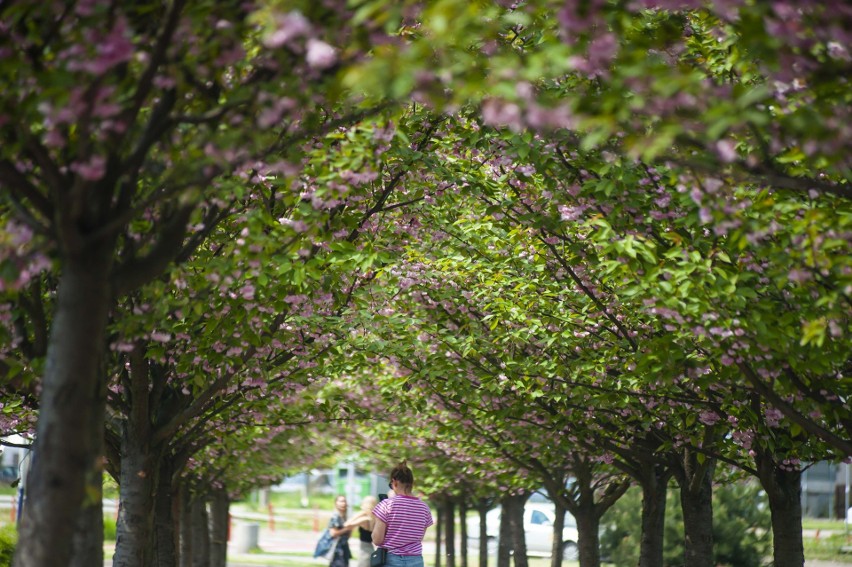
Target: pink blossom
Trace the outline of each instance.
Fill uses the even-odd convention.
[[[832,41],[827,43],[827,52],[830,57],[848,62],[852,58],[846,46],[836,41]]]
[[[810,273],[805,270],[796,269],[792,269],[788,274],[788,279],[792,282],[800,284],[805,282],[811,279]]]
[[[558,208],[560,215],[561,220],[566,221],[573,221],[581,218],[583,214],[587,207],[585,206],[580,206],[574,207],[567,205],[559,205]]]
[[[287,45],[295,39],[301,37],[308,35],[312,30],[310,22],[298,11],[293,11],[283,15],[276,17],[277,28],[268,36],[264,40],[264,45],[269,48],[274,49]]]
[[[730,140],[721,140],[716,143],[715,148],[717,154],[722,162],[727,163],[732,163],[738,158],[734,142]]]
[[[483,120],[486,124],[494,126],[507,126],[516,131],[522,130],[523,125],[521,119],[521,108],[516,104],[507,102],[497,99],[490,98],[485,101],[482,106],[482,114]]]
[[[100,179],[105,175],[106,169],[106,160],[104,156],[95,155],[90,158],[88,162],[76,162],[70,165],[70,169],[77,174],[83,179],[89,181],[96,181]]]
[[[255,287],[249,284],[245,284],[240,291],[242,298],[249,300],[254,299],[255,291]]]
[[[715,411],[707,410],[703,411],[699,414],[699,421],[707,426],[711,426],[715,424],[721,420],[721,418]]]
[[[83,16],[90,16],[94,13],[95,9],[98,5],[98,0],[79,0],[75,5],[75,11],[78,15]]]
[[[619,47],[616,35],[612,33],[603,33],[592,40],[588,47],[588,56],[587,60],[589,68],[585,69],[591,74],[595,76],[607,76],[609,67],[617,52]]]
[[[765,410],[765,414],[766,424],[770,427],[778,427],[782,418],[783,418],[783,413],[779,410],[775,408],[770,407]]]
[[[311,68],[318,69],[325,69],[334,65],[337,60],[337,54],[335,49],[330,45],[320,40],[311,38],[307,42],[307,46],[306,61]]]
[[[127,35],[127,24],[125,18],[119,18],[114,27],[105,37],[99,39],[96,50],[97,55],[95,59],[80,63],[78,67],[94,75],[102,75],[110,69],[131,59],[135,48]]]

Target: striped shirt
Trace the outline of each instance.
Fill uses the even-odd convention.
[[[384,522],[387,526],[384,542],[380,547],[386,548],[390,554],[403,556],[417,556],[422,555],[422,542],[426,529],[434,523],[429,507],[417,497],[404,495],[398,495],[378,503],[373,511],[374,516]]]

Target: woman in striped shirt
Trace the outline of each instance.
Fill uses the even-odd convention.
[[[424,567],[422,552],[422,543],[426,529],[434,523],[429,506],[412,494],[414,480],[413,473],[404,460],[391,471],[389,486],[395,495],[377,504],[373,511],[375,519],[372,535],[373,543],[388,550],[386,567]]]

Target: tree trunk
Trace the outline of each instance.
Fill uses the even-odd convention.
[[[502,513],[508,516],[509,526],[510,526],[511,548],[514,560],[514,567],[528,567],[528,561],[526,547],[525,534],[523,522],[524,512],[524,505],[528,497],[527,493],[519,495],[511,495],[503,498],[503,506]]]
[[[143,348],[137,347],[130,355],[129,387],[126,395],[130,410],[126,420],[122,423],[120,457],[120,481],[121,493],[115,554],[113,561],[113,567],[147,567],[153,563],[153,552],[155,504],[155,491],[158,487],[161,455],[151,447],[151,430],[148,401],[149,374]]]
[[[198,494],[191,498],[190,517],[190,524],[189,529],[192,539],[192,548],[193,552],[192,557],[191,567],[209,567],[210,563],[210,530],[209,517],[207,509],[206,500],[202,495]]]
[[[581,506],[579,512],[575,517],[577,524],[578,536],[578,540],[579,563],[581,567],[600,567],[600,556],[599,528],[600,526],[600,514],[594,508],[590,510],[586,510],[584,506]]]
[[[229,506],[230,502],[227,493],[224,489],[219,489],[214,492],[211,499],[211,526],[210,557],[210,567],[226,567],[227,557],[227,547],[229,531]]]
[[[802,534],[801,479],[801,470],[787,470],[777,465],[773,456],[763,450],[757,450],[756,460],[760,482],[767,494],[770,507],[773,537],[773,567],[804,567],[804,556]]]
[[[478,563],[479,567],[488,567],[489,547],[487,528],[487,514],[489,507],[488,501],[484,500],[480,500],[478,503],[477,508],[479,520],[479,558]]]
[[[562,537],[565,521],[566,512],[565,507],[555,503],[555,514],[553,528],[553,534],[551,550],[551,559],[550,563],[551,567],[561,567],[563,561],[562,544]]]
[[[153,535],[155,508],[154,492],[158,473],[155,460],[141,445],[122,442],[123,447],[120,480],[121,497],[119,507],[116,547],[112,567],[148,567],[153,562]]]
[[[104,522],[101,492],[99,489],[96,496],[92,498],[92,502],[85,503],[77,524],[73,540],[73,551],[69,567],[87,567],[104,564],[103,540],[104,532]]]
[[[508,496],[501,497],[501,510],[498,539],[497,558],[497,567],[510,567],[512,551],[512,530],[509,511],[506,506],[511,507],[511,503]]]
[[[446,567],[455,567],[455,508],[453,500],[448,497],[444,504],[445,530],[445,535],[444,539],[445,543],[446,563]]]
[[[20,539],[16,550],[14,564],[18,567],[66,567],[71,564],[74,532],[82,513],[86,484],[93,470],[101,469],[100,444],[94,442],[103,432],[103,412],[98,410],[103,375],[100,371],[105,339],[105,328],[112,295],[108,278],[112,255],[112,243],[101,243],[97,249],[85,249],[79,254],[65,260],[59,282],[55,314],[49,340],[36,435],[35,455],[27,482],[28,499],[20,527]]]
[[[103,565],[104,561],[103,545],[104,541],[103,493],[103,461],[101,457],[95,466],[90,468],[87,472],[86,477],[85,497],[73,539],[73,549],[71,561],[68,567],[89,567],[93,565]],[[106,380],[102,379],[98,381],[98,394],[96,398],[96,404],[93,408],[93,419],[98,420],[100,424],[94,426],[92,433],[94,437],[92,441],[96,456],[101,456],[105,453],[105,441],[104,437],[105,425],[106,391]],[[106,372],[102,363],[100,374],[106,377]]]
[[[436,536],[435,567],[441,567],[442,561],[442,553],[441,548],[444,519],[443,514],[439,512],[436,519]],[[436,504],[438,511],[442,510],[443,506],[443,500],[438,500]]]
[[[601,517],[623,495],[630,483],[620,475],[614,475],[610,472],[601,473],[601,465],[578,454],[571,454],[571,470],[574,481],[569,484],[564,476],[545,477],[545,485],[555,504],[554,544],[552,550],[551,567],[560,567],[564,558],[565,543],[558,545],[557,541],[562,542],[566,512],[571,512],[576,523],[578,533],[576,542],[579,562],[582,567],[599,567],[600,561],[599,526]]]
[[[154,552],[151,567],[177,567],[177,539],[175,527],[176,509],[176,499],[174,494],[173,479],[173,467],[170,455],[161,458],[154,495],[155,500],[154,529]]]
[[[181,483],[181,487],[178,491],[180,506],[180,513],[176,516],[180,542],[179,549],[179,563],[180,567],[193,567],[193,558],[194,552],[192,532],[192,525],[193,521],[192,514],[192,503],[189,488],[185,483]]]
[[[684,525],[684,564],[693,567],[714,567],[713,532],[712,484],[715,467],[715,459],[708,458],[703,463],[699,463],[694,452],[686,450],[682,456],[681,465],[677,470]]]
[[[460,534],[459,539],[461,543],[460,549],[461,563],[461,567],[468,567],[468,548],[467,544],[468,538],[466,521],[467,509],[467,497],[463,497],[460,501],[459,506]]]
[[[667,485],[672,473],[667,467],[659,465],[648,465],[643,469],[640,481],[643,493],[641,519],[641,533],[639,567],[663,567],[663,542],[665,519],[665,512]]]

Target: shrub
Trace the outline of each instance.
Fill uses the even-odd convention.
[[[17,532],[14,524],[10,524],[0,528],[0,567],[9,567],[11,566],[17,540]]]
[[[769,536],[770,520],[764,492],[755,483],[739,483],[715,488],[713,500],[714,512],[713,528],[715,561],[717,565],[731,567],[759,567],[769,552]],[[619,567],[631,567],[638,564],[641,532],[641,490],[634,486],[605,515],[602,521],[601,547],[602,555]],[[667,501],[664,540],[664,566],[669,567],[679,567],[683,565],[683,521],[677,490],[669,490]]]
[[[104,517],[104,541],[115,541],[117,532],[116,521],[115,519]]]

